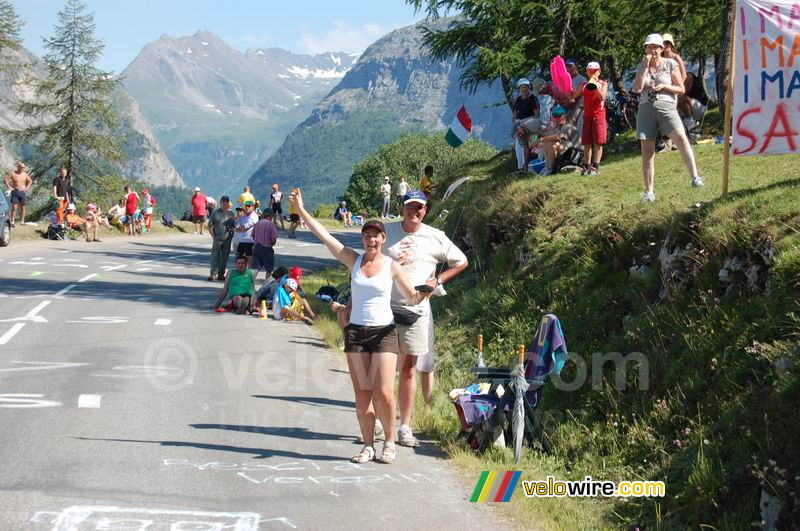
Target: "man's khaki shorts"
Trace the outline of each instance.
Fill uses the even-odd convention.
[[[417,357],[416,362],[416,370],[423,372],[433,372],[435,359],[434,328],[432,312],[428,312],[427,316],[420,317],[413,325],[407,326],[398,324],[396,325],[398,333],[400,350],[401,354],[409,354]],[[400,358],[397,363],[401,363]]]

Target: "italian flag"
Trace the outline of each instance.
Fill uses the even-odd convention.
[[[465,142],[472,130],[472,121],[464,106],[462,105],[450,125],[445,138],[450,147],[457,148]]]

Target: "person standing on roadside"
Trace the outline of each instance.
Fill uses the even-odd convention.
[[[314,235],[322,241],[334,257],[350,269],[352,312],[344,332],[345,346],[356,403],[356,412],[364,444],[360,452],[351,458],[352,462],[361,463],[372,461],[375,456],[374,433],[376,412],[383,425],[387,436],[379,459],[386,464],[395,462],[396,451],[393,439],[395,414],[394,382],[399,344],[391,304],[391,295],[395,290],[412,306],[426,300],[428,295],[415,290],[400,265],[382,253],[386,237],[385,225],[377,220],[367,221],[362,228],[361,236],[364,252],[358,252],[343,245],[304,209],[300,190],[296,189],[289,198]]]
[[[223,196],[220,200],[220,206],[211,214],[208,225],[209,233],[212,239],[211,259],[209,281],[220,280],[225,280],[227,265],[230,253],[233,234],[233,227],[234,217],[231,211],[231,203],[228,196]]]
[[[33,183],[32,178],[27,171],[27,165],[20,160],[17,165],[17,171],[6,174],[4,182],[10,193],[11,212],[10,214],[11,226],[15,228],[15,222],[17,207],[20,209],[20,224],[24,226],[26,213],[27,197],[27,193]]]
[[[641,202],[655,202],[654,185],[655,163],[655,143],[658,137],[658,132],[669,137],[678,149],[691,178],[691,187],[702,187],[704,183],[698,172],[694,155],[677,110],[678,95],[683,94],[685,90],[679,67],[676,61],[661,56],[664,46],[663,37],[659,34],[655,33],[647,36],[645,43],[645,57],[637,67],[633,84],[632,91],[640,94],[636,123],[637,137],[641,144],[644,191]]]
[[[272,192],[270,196],[270,205],[273,216],[273,221],[280,220],[281,230],[285,230],[285,227],[282,212],[282,198],[283,194],[279,189],[279,185],[276,183],[272,185]]]
[[[125,186],[125,217],[129,235],[131,236],[135,235],[136,216],[138,208],[138,204],[140,197],[136,191],[134,190],[132,186]]]
[[[53,181],[53,196],[58,203],[56,210],[56,215],[58,224],[62,224],[64,219],[64,212],[71,199],[68,185],[66,181],[67,171],[63,166]]]
[[[251,188],[248,186],[244,186],[243,191],[238,200],[239,206],[243,206],[245,201],[251,201],[257,205],[256,199],[251,192]]]
[[[396,200],[398,211],[398,215],[402,216],[403,206],[404,199],[409,190],[408,182],[407,184],[404,176],[401,176],[397,186],[396,196]]]
[[[195,235],[199,234],[203,235],[203,227],[206,222],[207,210],[207,199],[199,187],[195,187],[193,195],[191,199],[192,211],[192,220],[195,225]]]
[[[274,247],[277,241],[278,236],[278,232],[271,219],[272,215],[270,212],[265,212],[253,228],[252,236],[254,241],[253,254],[251,265],[255,282],[259,272],[262,268],[266,270],[266,277],[267,279],[274,267]]]
[[[379,189],[379,192],[382,200],[381,219],[389,219],[389,215],[391,203],[391,187],[390,178],[387,176],[385,176],[382,184]]]
[[[584,153],[584,167],[580,175],[599,175],[600,166],[604,145],[607,139],[606,113],[605,102],[607,94],[607,83],[600,78],[600,66],[598,62],[593,61],[588,63],[586,70],[589,80],[583,86],[584,118],[581,137]]]
[[[144,232],[149,233],[151,230],[154,207],[156,205],[156,201],[150,193],[149,188],[144,188],[142,200],[143,202],[142,210],[144,225]]]
[[[435,291],[440,286],[452,280],[468,267],[467,257],[443,232],[422,222],[427,212],[428,199],[422,191],[413,191],[408,193],[404,201],[403,219],[386,225],[386,241],[383,248],[386,255],[399,262],[412,285],[417,286],[426,284]],[[407,299],[398,289],[392,291],[392,306],[398,331],[400,352],[398,363],[400,373],[399,388],[400,427],[398,431],[398,443],[403,446],[415,446],[419,443],[413,435],[410,425],[416,393],[416,372],[420,371],[424,402],[430,404],[434,380],[434,363],[435,355],[433,317],[428,299],[417,305]],[[436,272],[437,264],[447,262],[449,268],[437,276]]]
[[[253,235],[252,237],[253,228],[259,220],[254,211],[255,205],[250,201],[244,202],[244,214],[235,222],[235,232],[239,234],[237,249],[237,257],[244,256],[246,259],[248,269],[251,264],[254,244]]]

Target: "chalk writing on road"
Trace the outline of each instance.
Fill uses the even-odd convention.
[[[365,465],[347,462],[327,463],[320,463],[308,460],[285,462],[276,464],[258,463],[233,463],[219,462],[197,463],[183,459],[163,459],[163,467],[168,468],[184,468],[202,471],[224,471],[231,472],[253,484],[308,485],[361,485],[381,483],[391,484],[398,483],[410,484],[427,482],[434,483],[428,476],[420,473],[396,474],[387,474],[374,465]]]
[[[197,530],[220,531],[224,530],[245,531],[256,531],[261,523],[276,523],[292,529],[298,527],[286,517],[262,518],[258,513],[248,512],[217,512],[174,510],[169,510],[150,508],[126,508],[103,506],[71,506],[59,512],[51,511],[38,511],[30,518],[29,523],[50,526],[53,531],[87,531],[94,530],[123,529],[131,531],[166,531]]]

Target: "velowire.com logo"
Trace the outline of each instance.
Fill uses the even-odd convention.
[[[479,479],[471,497],[469,502],[506,502],[510,501],[512,495],[519,481],[521,475],[521,471],[483,471]]]

